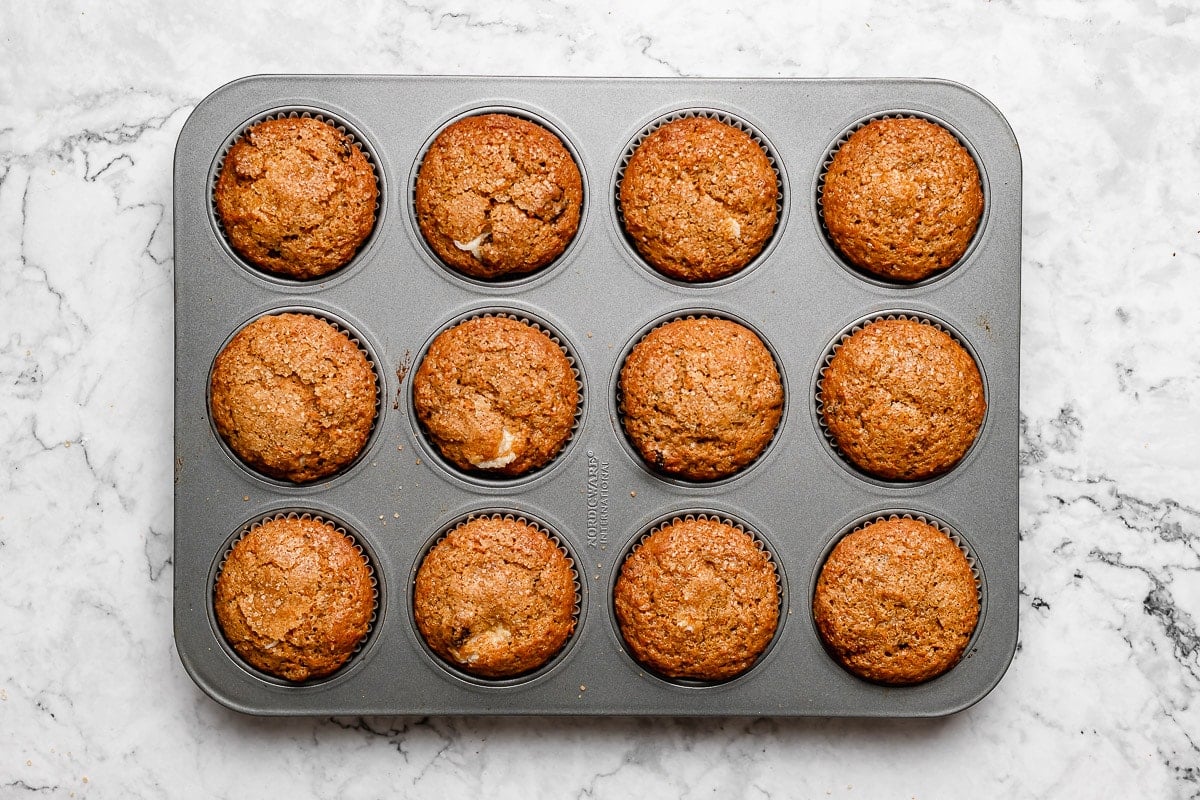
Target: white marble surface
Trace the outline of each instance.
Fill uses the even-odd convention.
[[[1200,452],[1200,186],[1200,13],[1181,0],[818,2],[808,7],[772,0],[730,11],[624,0],[615,4],[390,2],[255,4],[61,0],[0,8],[0,742],[0,797],[322,796],[717,797],[1200,797]],[[989,97],[1009,119],[1022,146],[1025,172],[1021,515],[1021,643],[1008,675],[990,696],[964,713],[938,721],[401,718],[257,719],[227,711],[204,696],[183,672],[172,641],[172,279],[171,164],[175,139],[194,104],[229,79],[258,72],[331,72],[703,76],[936,76],[967,83]]]

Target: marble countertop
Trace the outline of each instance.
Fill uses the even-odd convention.
[[[6,8],[0,18],[0,682],[0,797],[319,796],[694,797],[1200,797],[1200,405],[1200,320],[1193,309],[1200,292],[1200,14],[1167,0],[911,2],[765,3],[730,11],[623,1],[607,8],[553,3],[351,2],[340,8],[307,0],[275,8],[218,0],[205,4],[66,1]],[[204,695],[183,671],[172,637],[172,467],[173,265],[171,167],[176,136],[196,103],[222,84],[249,73],[315,73],[946,78],[974,87],[998,106],[1016,131],[1024,161],[1020,518],[1021,643],[1007,675],[989,697],[962,713],[938,720],[531,718],[255,718],[228,711]]]

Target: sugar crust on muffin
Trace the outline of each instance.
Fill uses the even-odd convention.
[[[979,170],[970,154],[947,129],[920,118],[885,118],[874,120],[852,134],[837,151],[825,175],[821,198],[823,221],[836,247],[856,266],[883,277],[905,282],[918,281],[953,265],[963,256],[975,233],[983,212],[983,195]]]
[[[364,352],[343,332],[325,320],[307,313],[285,313],[261,316],[237,333],[216,358],[210,380],[210,405],[216,429],[234,453],[253,469],[272,477],[302,484],[334,474],[354,460],[365,446],[377,413],[376,375]]]
[[[509,114],[491,113],[462,118],[442,131],[427,150],[418,172],[415,190],[415,208],[418,225],[427,243],[446,264],[467,275],[485,280],[537,271],[559,257],[576,234],[581,216],[583,197],[582,176],[569,151],[555,134],[535,123]]]
[[[637,146],[622,176],[619,194],[621,217],[625,228],[640,254],[656,269],[671,278],[689,282],[717,280],[739,271],[759,254],[772,234],[777,221],[778,185],[776,173],[764,149],[746,132],[708,116],[678,118],[655,129]]]
[[[254,125],[227,153],[213,193],[217,215],[233,249],[257,267],[289,278],[312,279],[331,273],[349,262],[374,228],[379,192],[373,166],[348,136],[327,123],[311,117],[286,117],[265,120]]]
[[[276,676],[296,682],[327,676],[345,664],[368,632],[377,601],[369,564],[354,542],[330,524],[307,516],[271,519],[255,526],[236,542],[221,569],[215,590],[214,609],[219,625],[232,647],[252,666]]]
[[[449,663],[476,676],[495,678],[513,677],[541,667],[559,652],[575,629],[577,609],[576,579],[572,564],[560,547],[539,527],[520,519],[497,515],[474,518],[455,528],[433,547],[419,567],[414,586],[414,615],[418,628],[430,648]]]

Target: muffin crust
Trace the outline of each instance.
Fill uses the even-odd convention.
[[[374,227],[378,188],[371,164],[351,139],[327,123],[308,117],[268,119],[253,126],[227,153],[214,193],[217,212],[232,247],[252,264],[271,272],[296,279],[316,279],[348,263]]]
[[[770,442],[782,416],[783,396],[781,378],[769,351],[755,334],[737,322],[703,317],[674,320],[651,331],[633,349],[620,372],[622,425],[638,452],[650,465],[667,474],[693,480],[712,480],[732,475],[754,461]]]
[[[354,460],[365,445],[376,415],[376,379],[369,361],[350,339],[329,323],[310,314],[286,313],[263,316],[243,328],[217,356],[211,377],[210,400],[215,427],[233,451],[251,467],[271,477],[302,483],[331,475]]]
[[[956,465],[975,440],[986,412],[982,380],[977,366],[967,351],[947,334],[927,324],[907,319],[884,319],[870,323],[844,341],[836,351],[821,380],[820,396],[825,424],[843,454],[858,467],[875,476],[890,480],[921,480],[939,475]]]
[[[639,145],[628,163],[620,187],[620,206],[625,228],[643,257],[663,274],[682,281],[712,281],[742,270],[762,249],[777,224],[777,177],[765,152],[747,133],[710,117],[676,119],[654,130]]]
[[[222,632],[237,652],[254,667],[290,681],[302,681],[328,675],[343,665],[367,634],[377,600],[366,559],[350,540],[329,524],[309,518],[286,517],[268,521],[253,529],[235,544],[218,577],[214,606]]]
[[[720,680],[734,677],[749,668],[772,640],[779,620],[779,593],[775,569],[767,555],[746,532],[712,518],[689,518],[673,522],[652,533],[624,562],[614,590],[614,607],[623,637],[635,659],[666,677],[705,680]]]
[[[431,649],[448,662],[469,673],[483,677],[500,678],[516,676],[541,667],[560,651],[575,628],[576,592],[573,566],[560,548],[539,528],[511,517],[490,516],[472,519],[453,530],[429,552],[418,570],[414,592],[414,616],[420,632]]]
[[[422,234],[435,253],[448,265],[472,277],[490,279],[531,272],[549,264],[563,252],[578,229],[582,205],[582,176],[567,148],[553,133],[532,122],[507,114],[485,114],[461,119],[441,132],[427,151],[417,177],[415,195],[417,221]]]
[[[461,470],[516,477],[546,464],[562,449],[572,431],[580,394],[575,374],[564,352],[547,334],[510,317],[488,317],[469,319],[440,334],[431,345],[413,379],[414,405],[421,424],[443,456]]]
[[[945,128],[921,118],[876,119],[854,133],[838,150],[826,174],[822,198],[824,222],[835,244],[854,265],[883,277],[903,281],[916,281],[955,264],[965,252],[982,216],[983,197],[978,169],[971,155]]]
[[[908,518],[893,518],[871,524],[845,537],[833,550],[819,576],[813,600],[814,619],[829,650],[850,671],[869,680],[890,684],[914,684],[939,676],[959,661],[976,626],[980,608],[974,576],[965,555],[946,534],[929,524]]]

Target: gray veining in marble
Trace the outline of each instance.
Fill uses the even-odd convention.
[[[1057,0],[759,3],[728,10],[713,5],[394,2],[243,4],[63,2],[7,5],[0,11],[0,638],[0,797],[492,796],[513,797],[1200,797],[1200,405],[1200,116],[1200,12],[1182,0]],[[229,79],[261,72],[326,72],[799,77],[903,75],[949,78],[977,88],[1006,114],[1022,146],[1024,169],[1020,650],[993,694],[961,714],[935,721],[414,718],[258,719],[223,710],[190,683],[174,651],[171,626],[172,294],[171,167],[175,138],[195,103]]]

